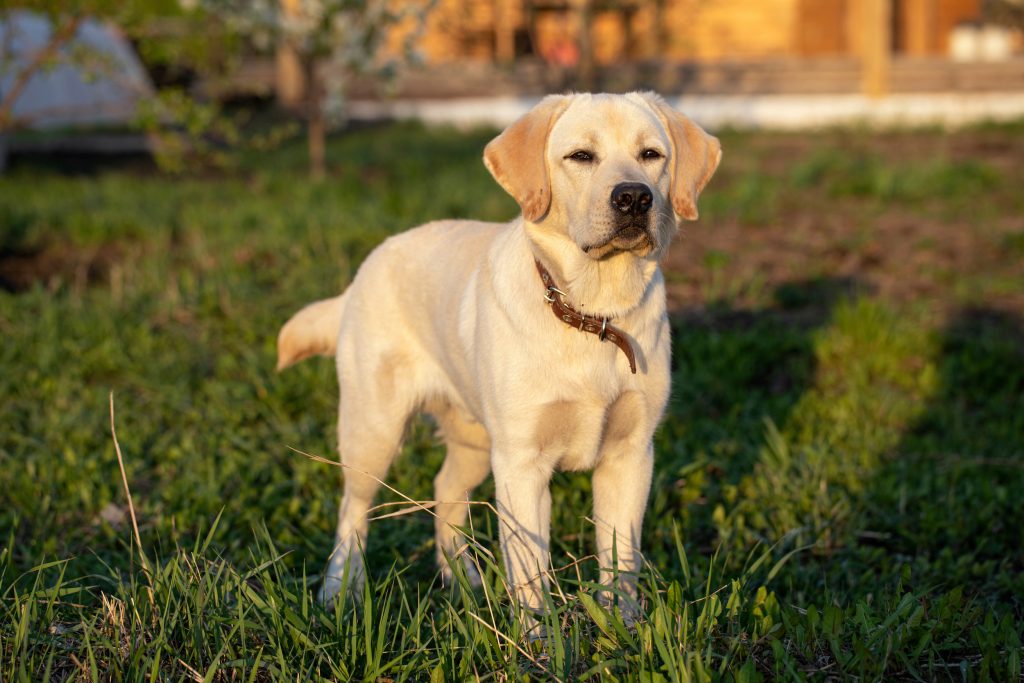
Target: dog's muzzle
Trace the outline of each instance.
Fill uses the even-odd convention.
[[[653,193],[649,186],[638,182],[623,182],[613,188],[610,196],[611,216],[614,231],[600,242],[582,247],[583,251],[594,258],[605,258],[621,252],[634,252],[642,255],[650,251],[655,245],[655,237],[650,233],[651,211],[654,200]]]

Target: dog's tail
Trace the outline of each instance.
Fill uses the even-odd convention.
[[[314,355],[333,355],[336,351],[341,322],[348,292],[333,298],[319,301],[308,305],[292,316],[279,332],[277,347],[278,355],[277,370],[280,371],[297,362]]]

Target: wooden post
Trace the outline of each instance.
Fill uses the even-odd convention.
[[[874,98],[884,97],[889,90],[892,36],[892,0],[864,0],[864,32],[861,57],[862,61],[862,90],[868,96]]]
[[[907,0],[902,4],[903,18],[902,24],[905,32],[905,44],[907,53],[914,56],[923,56],[931,54],[935,48],[932,38],[936,26],[935,17],[935,0]]]
[[[665,55],[668,49],[670,36],[670,29],[665,19],[666,0],[655,0],[654,5],[655,39],[655,55],[659,57]]]
[[[295,48],[286,41],[281,41],[276,49],[275,70],[275,90],[278,102],[283,106],[290,109],[299,109],[306,104],[306,86],[304,70],[301,58]],[[299,0],[280,0],[280,7],[282,12],[287,15],[295,15],[299,10]]]
[[[509,63],[515,60],[515,38],[516,18],[513,13],[512,0],[494,0],[493,10],[494,14],[495,49],[495,60],[501,63]]]
[[[596,76],[593,51],[592,24],[592,11],[591,0],[571,0],[570,5],[574,13],[579,51],[578,74],[578,87],[582,90],[593,90],[595,86]]]

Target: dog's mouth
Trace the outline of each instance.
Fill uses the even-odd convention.
[[[582,247],[583,252],[592,258],[603,259],[624,252],[635,252],[638,256],[643,256],[650,252],[653,247],[650,233],[645,226],[630,224],[620,229],[607,240],[601,243]]]
[[[648,234],[646,228],[638,225],[631,225],[619,230],[613,237],[611,241],[615,243],[619,243],[623,245],[628,245],[647,238]]]

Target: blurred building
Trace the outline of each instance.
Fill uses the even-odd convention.
[[[958,32],[976,30],[982,15],[982,0],[487,0],[480,2],[440,0],[421,45],[429,63],[475,60],[505,62],[533,55],[551,63],[570,65],[589,58],[596,64],[612,64],[628,60],[705,60],[804,57],[860,57],[882,31],[892,54],[912,56],[948,56],[957,44]],[[1007,56],[1020,46],[1012,38],[1003,51]],[[997,56],[997,47],[979,55]],[[879,10],[885,15],[880,26],[877,16]]]
[[[418,46],[426,64],[402,69],[390,102],[382,102],[377,84],[364,79],[346,84],[350,99],[366,106],[349,110],[363,117],[395,116],[467,125],[482,121],[503,126],[534,99],[546,93],[576,90],[619,92],[650,88],[670,97],[691,98],[678,103],[708,122],[732,125],[818,125],[855,121],[958,124],[982,120],[1003,120],[1024,115],[1024,0],[437,0],[420,34]]]

